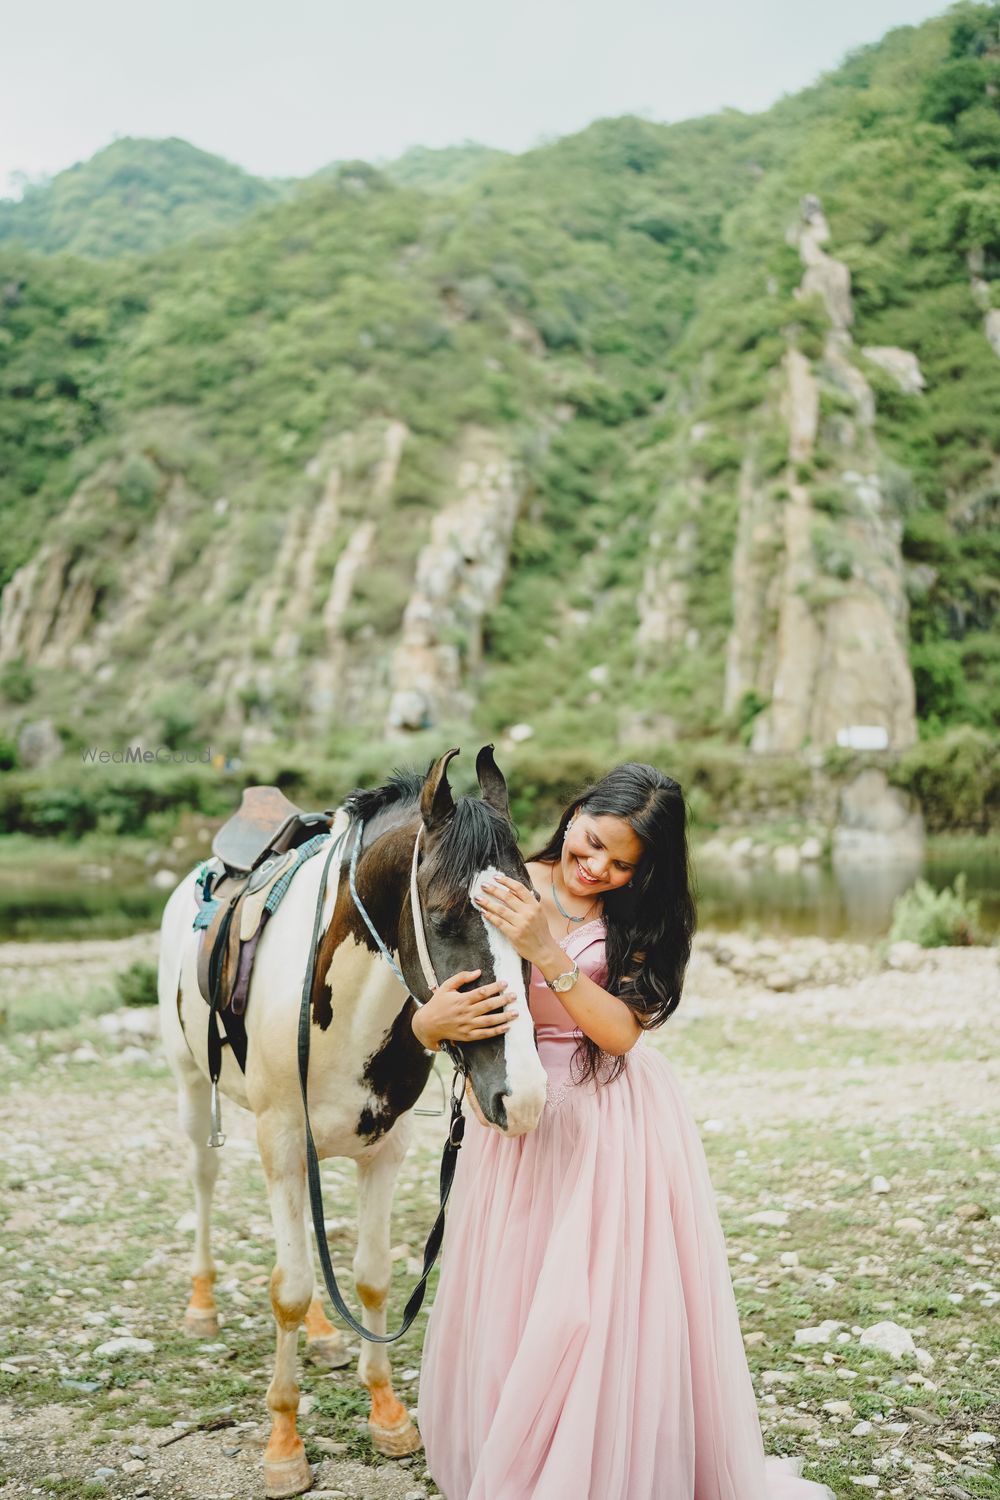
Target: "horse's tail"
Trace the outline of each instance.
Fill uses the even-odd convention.
[[[175,887],[166,903],[161,921],[157,985],[161,1022],[165,1043],[178,1027],[178,998],[185,947],[191,940],[193,918],[197,909],[194,892],[195,870],[191,870]]]

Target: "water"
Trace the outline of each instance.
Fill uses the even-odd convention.
[[[765,866],[722,868],[706,865],[697,867],[700,925],[737,930],[755,927],[762,935],[803,936],[870,941],[885,937],[891,928],[893,902],[920,877],[937,890],[952,884],[960,871],[966,871],[966,895],[981,899],[981,930],[990,938],[1000,932],[1000,850],[994,848],[961,855],[930,852],[922,864],[858,865],[837,869],[807,863],[795,872],[784,874]]]
[[[757,930],[762,935],[803,935],[871,941],[889,933],[893,901],[921,875],[937,890],[952,883],[960,870],[967,871],[967,894],[981,897],[981,926],[989,938],[1000,932],[1000,850],[986,846],[957,854],[931,852],[922,866],[857,866],[843,872],[808,864],[795,873],[781,874],[766,866],[719,868],[696,863],[701,927]],[[51,867],[0,872],[0,940],[113,938],[157,928],[168,893],[153,888],[147,870],[136,865],[122,879],[116,871],[110,880],[82,880],[69,868],[54,879]]]

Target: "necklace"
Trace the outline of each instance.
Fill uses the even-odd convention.
[[[577,917],[570,914],[564,910],[559,900],[554,878],[554,865],[550,874],[551,888],[553,899],[558,910],[563,917],[568,921],[575,924],[583,922],[594,903],[592,902],[581,916]]]

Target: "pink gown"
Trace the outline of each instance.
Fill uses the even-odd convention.
[[[701,1139],[672,1067],[643,1036],[628,1055],[625,1075],[599,1088],[572,1083],[568,1067],[580,1034],[569,1014],[534,967],[528,1000],[548,1081],[547,1102],[536,1131],[511,1140],[469,1116],[450,1201],[438,1292],[428,1319],[422,1362],[417,1414],[431,1474],[447,1500],[834,1500],[828,1487],[800,1478],[797,1460],[765,1458],[755,1398],[746,1360],[722,1230]],[[574,930],[560,945],[600,985],[606,980],[602,918]]]

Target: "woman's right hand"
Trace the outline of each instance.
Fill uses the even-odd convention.
[[[440,1041],[466,1042],[483,1040],[505,1033],[513,1023],[516,1016],[505,981],[496,981],[467,991],[459,988],[477,979],[482,971],[461,971],[445,980],[417,1010],[412,1019],[413,1032],[425,1047],[438,1051]]]

